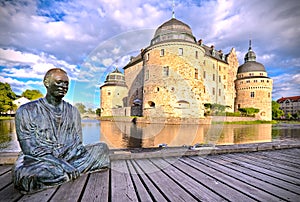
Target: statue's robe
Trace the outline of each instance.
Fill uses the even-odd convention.
[[[63,101],[58,109],[48,103],[44,97],[40,99],[23,105],[17,110],[15,119],[16,123],[16,132],[22,150],[24,142],[30,142],[30,151],[25,153],[21,152],[17,160],[13,169],[13,179],[15,187],[23,193],[33,193],[53,186],[58,185],[70,180],[70,178],[61,165],[48,156],[68,162],[81,173],[107,168],[109,164],[108,146],[104,143],[99,143],[92,145],[83,146],[82,141],[82,137],[81,120],[80,115],[77,109],[67,102]],[[50,152],[46,155],[38,155],[39,148]]]

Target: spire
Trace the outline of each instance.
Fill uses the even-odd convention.
[[[254,51],[252,49],[251,38],[249,41],[249,47],[248,51],[245,56],[244,59],[245,62],[252,61],[256,61],[256,55]]]
[[[247,50],[252,50],[251,43],[251,39],[250,37],[249,44],[249,49]]]
[[[175,18],[175,0],[173,0],[172,5],[172,18]]]

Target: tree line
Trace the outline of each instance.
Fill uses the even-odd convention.
[[[10,84],[6,83],[0,82],[0,114],[5,114],[9,111],[16,111],[18,106],[14,104],[13,101],[21,97],[25,97],[31,101],[44,97],[44,95],[38,90],[34,90],[36,89],[30,90],[28,89],[24,91],[20,96],[16,95],[11,88]],[[87,113],[90,114],[100,114],[100,108],[99,108],[95,111],[89,107],[87,110],[85,105],[81,103],[76,103],[75,105],[78,109],[81,114]]]

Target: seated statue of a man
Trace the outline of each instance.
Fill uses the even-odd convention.
[[[108,168],[109,164],[109,149],[105,143],[100,143],[84,146],[82,143],[82,136],[81,119],[78,109],[62,99],[68,91],[69,81],[67,74],[63,69],[55,68],[48,71],[44,78],[44,84],[47,90],[46,98],[41,98],[21,106],[17,111],[15,119],[17,136],[22,151],[17,160],[13,169],[13,181],[16,188],[25,194],[37,192],[47,188],[52,187],[77,178],[83,173],[101,170]]]

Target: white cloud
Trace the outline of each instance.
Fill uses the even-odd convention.
[[[69,71],[73,80],[99,83],[99,79],[104,77],[110,70],[109,64],[120,68],[129,61],[131,55],[136,56],[140,49],[148,46],[155,29],[164,22],[171,18],[171,9],[172,1],[150,0],[133,0],[129,2],[120,0],[101,0],[47,1],[47,5],[42,5],[44,1],[8,1],[2,2],[0,9],[0,62],[1,68],[0,77],[16,82],[20,78],[26,78],[33,82],[33,78],[41,78],[46,70],[55,66],[62,67]],[[287,75],[291,78],[298,73],[300,65],[300,51],[299,53],[300,35],[300,2],[296,0],[288,0],[283,3],[279,0],[255,0],[251,1],[243,0],[223,0],[207,1],[190,0],[186,1],[175,1],[176,18],[190,25],[197,39],[202,38],[205,44],[213,44],[218,48],[228,53],[233,46],[236,50],[241,63],[248,48],[248,38],[252,38],[253,48],[257,55],[257,61],[264,64],[276,81],[274,85],[275,94],[287,93],[281,89],[294,89],[295,85],[288,85],[289,81],[282,77],[278,79],[277,74]],[[299,81],[299,77],[295,76],[293,84]]]

